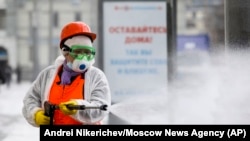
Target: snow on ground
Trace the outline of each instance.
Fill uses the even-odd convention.
[[[157,90],[155,93],[146,95],[142,97],[133,97],[118,103],[116,103],[110,107],[110,112],[111,112],[106,124],[135,124],[250,124],[250,114],[249,110],[250,92],[250,63],[249,61],[250,55],[242,55],[236,56],[230,56],[228,59],[226,55],[218,58],[214,57],[211,62],[207,62],[198,66],[178,67],[177,80],[167,86],[168,93],[161,93],[161,90]],[[33,141],[39,141],[39,128],[33,127],[26,122],[21,114],[22,100],[31,83],[29,82],[24,82],[20,84],[13,83],[9,88],[4,85],[0,86],[0,141],[14,141],[18,140]],[[120,118],[121,120],[116,120]]]
[[[30,141],[34,141],[39,140],[39,128],[32,127],[32,126],[27,123],[23,117],[21,112],[22,106],[22,100],[31,83],[27,82],[24,82],[20,84],[12,83],[9,88],[5,85],[1,85],[0,88],[0,108],[1,106],[0,115],[0,140],[3,141],[15,141],[19,140]]]

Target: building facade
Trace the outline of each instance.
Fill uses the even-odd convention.
[[[8,13],[6,16],[8,17],[7,24],[6,26],[8,34],[16,39],[16,46],[15,44],[16,52],[16,62],[13,63],[13,67],[20,67],[23,80],[33,80],[39,71],[45,67],[53,63],[56,58],[60,53],[58,46],[59,42],[61,28],[68,22],[73,21],[83,21],[90,25],[93,32],[97,32],[97,25],[98,27],[97,18],[97,14],[98,0],[41,0],[43,1],[35,0],[8,0],[6,6]]]
[[[50,64],[52,64],[60,52],[58,48],[60,33],[61,28],[68,22],[73,21],[83,21],[90,25],[92,29],[92,31],[98,33],[99,24],[98,23],[98,14],[100,14],[98,7],[100,0],[41,0],[43,1],[35,0],[0,0],[0,13],[1,17],[0,28],[0,44],[5,45],[10,52],[10,57],[9,61],[13,69],[20,68],[23,81],[24,80],[33,80],[39,71]],[[221,5],[224,0],[178,0],[177,5],[177,34],[185,35],[190,34],[208,33],[205,20],[206,16],[211,10],[210,5]],[[98,36],[94,45],[98,53]],[[95,66],[98,66],[100,62],[98,62],[99,58],[97,54]]]

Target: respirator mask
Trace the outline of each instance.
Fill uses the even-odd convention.
[[[89,46],[79,45],[73,45],[70,47],[66,46],[68,45],[63,45],[62,50],[64,53],[66,52],[70,53],[68,54],[74,58],[74,61],[72,62],[67,62],[67,66],[72,69],[72,70],[76,72],[80,72],[80,73],[85,71],[91,66],[95,63],[95,48]]]

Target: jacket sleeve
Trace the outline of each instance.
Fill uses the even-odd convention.
[[[87,107],[99,107],[103,105],[107,105],[107,110],[102,110],[94,108],[92,109],[78,110],[74,117],[76,119],[87,124],[91,124],[102,121],[108,114],[109,112],[109,108],[111,105],[111,96],[110,87],[107,79],[105,75],[100,69],[96,68],[93,69],[86,73],[85,78],[84,95],[85,99],[83,100],[76,100],[78,104],[83,105]]]
[[[28,91],[27,92],[23,100],[23,102],[22,113],[27,122],[33,126],[37,127],[37,126],[34,121],[34,114],[35,114],[37,110],[41,109],[41,90],[40,83],[41,85],[42,72],[41,72],[36,79],[32,84]]]

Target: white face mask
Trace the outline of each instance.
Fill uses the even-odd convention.
[[[91,60],[92,61],[87,61],[83,59],[81,60],[76,59],[72,62],[74,63],[68,62],[67,61],[67,66],[73,70],[73,71],[82,73],[83,72],[85,71],[95,63],[95,59]]]

